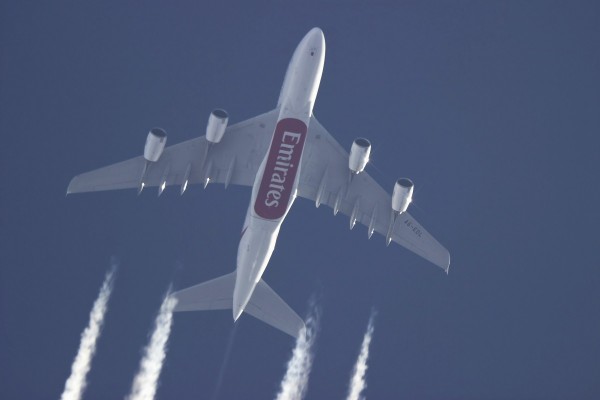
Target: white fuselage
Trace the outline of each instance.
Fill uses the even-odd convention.
[[[235,286],[233,296],[233,316],[236,321],[246,306],[272,255],[281,225],[295,199],[300,172],[301,160],[309,123],[321,79],[324,63],[325,43],[322,31],[315,27],[302,40],[296,49],[288,67],[278,102],[279,116],[269,149],[259,168],[253,187],[251,200],[247,213],[238,250]]]

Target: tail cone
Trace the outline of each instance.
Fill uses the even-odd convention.
[[[237,304],[233,306],[233,315],[234,323],[239,318],[243,311],[243,309],[241,304]]]

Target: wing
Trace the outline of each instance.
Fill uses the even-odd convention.
[[[368,227],[369,237],[374,231],[387,237],[406,248],[447,271],[450,263],[449,252],[408,213],[402,213],[394,220],[391,205],[391,196],[364,171],[351,179],[348,166],[349,155],[340,145],[313,116],[310,123],[306,146],[303,156],[298,195],[307,199],[314,201],[316,205],[325,204],[334,209],[334,213],[340,212],[350,217],[350,228],[356,221]]]
[[[143,186],[176,185],[191,184],[210,181],[219,183],[252,186],[261,161],[268,148],[277,117],[277,109],[228,127],[220,143],[210,146],[204,136],[182,142],[166,148],[158,161],[148,164],[142,156],[137,157],[76,176],[70,182],[67,193],[73,193],[132,188],[139,188],[143,178]],[[182,186],[182,191],[186,188]]]

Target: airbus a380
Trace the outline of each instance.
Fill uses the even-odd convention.
[[[358,221],[366,226],[369,239],[375,231],[385,236],[387,245],[393,240],[448,272],[450,261],[449,252],[424,229],[407,211],[412,198],[414,184],[405,177],[396,181],[391,196],[364,171],[369,160],[371,143],[363,138],[354,139],[349,155],[314,117],[313,110],[324,66],[325,42],[322,30],[314,27],[305,36],[296,48],[287,70],[276,109],[228,127],[228,114],[218,108],[209,115],[206,135],[165,148],[167,136],[164,130],[157,128],[150,130],[145,144],[144,155],[76,176],[69,184],[68,193],[137,188],[139,194],[147,186],[157,186],[159,196],[168,185],[179,185],[182,195],[190,184],[217,182],[225,185],[234,184],[252,187],[251,201],[244,222],[237,257],[237,267],[234,272],[174,293],[178,301],[175,311],[232,309],[234,322],[245,312],[296,338],[305,322],[261,279],[272,254],[281,225],[297,196],[314,201],[317,208],[324,203],[332,208],[334,215],[340,212],[349,216],[351,230]]]

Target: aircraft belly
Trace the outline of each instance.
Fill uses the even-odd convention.
[[[273,253],[281,222],[274,222],[261,220],[257,218],[250,218],[250,224],[245,228],[238,248],[236,280],[233,299],[234,303],[234,313],[236,306],[242,310],[248,302],[256,285],[260,280]]]
[[[238,251],[236,280],[233,299],[234,319],[237,319],[248,303],[256,286],[260,281],[273,252],[280,227],[295,200],[302,158],[308,127],[322,72],[324,60],[324,41],[322,33],[319,29],[313,29],[306,36],[296,49],[285,78],[279,102],[280,114],[274,131],[269,149],[260,166],[253,187],[251,201],[246,217]]]

